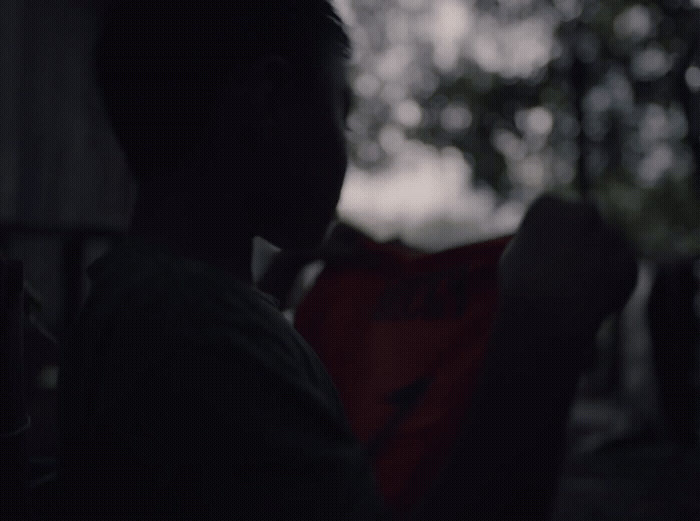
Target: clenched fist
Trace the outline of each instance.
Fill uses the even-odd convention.
[[[637,276],[637,266],[632,249],[619,232],[603,221],[594,204],[585,202],[567,202],[550,195],[543,195],[532,204],[515,236],[502,256],[499,267],[502,310],[506,313],[521,314],[536,327],[548,328],[553,335],[585,341],[593,338],[603,319],[610,313],[622,307],[634,288]]]

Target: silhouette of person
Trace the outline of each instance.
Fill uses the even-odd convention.
[[[209,0],[192,4],[122,0],[109,5],[95,55],[97,78],[111,123],[140,189],[128,238],[89,268],[92,291],[64,346],[59,381],[61,513],[68,517],[124,517],[377,519],[386,516],[364,449],[351,433],[332,381],[312,350],[284,319],[272,298],[252,286],[250,268],[252,237],[259,236],[286,250],[312,248],[322,240],[337,203],[347,164],[343,126],[350,96],[345,74],[349,43],[341,21],[326,0],[256,1],[225,6]],[[622,241],[611,235],[593,209],[546,198],[533,206],[502,262],[502,310],[496,323],[491,364],[486,366],[483,389],[494,388],[496,399],[477,401],[475,437],[466,436],[444,476],[453,484],[429,498],[425,512],[464,517],[472,506],[461,498],[464,486],[483,491],[463,476],[484,476],[482,483],[512,486],[509,476],[562,437],[558,425],[574,385],[581,350],[608,309],[620,303],[631,290]],[[513,486],[516,492],[494,491],[475,501],[493,512],[503,496],[505,505],[517,505],[524,487]],[[537,442],[534,453],[522,455],[510,436],[514,424],[523,438]],[[527,367],[544,366],[535,371],[544,385],[531,385]],[[534,420],[522,418],[522,406],[539,411]],[[528,388],[509,403],[510,386]],[[496,432],[502,445],[481,443]],[[480,465],[489,456],[494,465]]]
[[[337,204],[347,162],[344,133],[349,93],[345,73],[349,44],[341,22],[327,1],[254,2],[226,5],[211,1],[191,3],[127,1],[111,4],[96,52],[96,69],[107,112],[140,190],[127,240],[89,268],[93,289],[65,345],[60,378],[62,444],[59,475],[66,517],[266,518],[380,518],[383,510],[364,451],[350,431],[332,382],[314,353],[278,312],[274,300],[252,287],[250,270],[252,238],[259,235],[284,248],[301,248],[320,243]]]

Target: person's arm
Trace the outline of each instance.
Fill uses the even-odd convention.
[[[568,203],[546,196],[534,203],[500,261],[500,303],[484,365],[453,454],[438,484],[415,513],[416,518],[462,519],[467,516],[477,519],[546,518],[552,505],[564,452],[566,424],[580,374],[593,356],[595,334],[603,318],[626,301],[636,282],[636,264],[631,251],[622,238],[602,221],[591,204]]]
[[[521,308],[514,310],[501,309],[484,365],[454,451],[434,491],[426,499],[416,519],[462,519],[466,517],[477,519],[546,519],[552,504],[563,457],[567,418],[584,362],[582,354],[592,348],[582,339],[555,333],[550,325],[524,320]]]

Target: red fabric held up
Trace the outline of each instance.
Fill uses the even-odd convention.
[[[475,380],[486,350],[497,303],[497,263],[511,236],[433,254],[419,253],[400,246],[378,244],[364,237],[355,244],[362,254],[329,263],[296,311],[296,327],[317,352],[335,382],[352,428],[359,439],[370,447],[380,488],[385,500],[399,514],[406,513],[426,492],[437,476],[456,438],[459,424],[468,406]]]

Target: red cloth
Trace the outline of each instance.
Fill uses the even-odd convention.
[[[365,238],[359,241],[361,255],[329,264],[297,309],[295,326],[316,351],[329,372],[338,390],[352,428],[362,442],[367,443],[374,439],[397,412],[390,399],[391,394],[425,377],[430,383],[415,406],[388,435],[374,462],[377,479],[384,498],[399,514],[405,513],[423,496],[435,479],[456,439],[458,427],[468,406],[477,373],[484,356],[497,303],[497,263],[510,237],[504,237],[435,254],[416,253],[407,248],[378,244]]]

